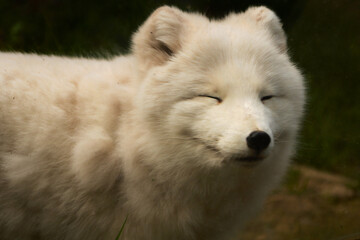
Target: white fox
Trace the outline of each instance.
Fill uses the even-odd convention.
[[[242,13],[230,15],[221,20],[210,20],[200,14],[186,13],[174,7],[165,6],[156,10],[134,35],[131,54],[107,60],[56,57],[32,54],[0,53],[0,239],[88,239],[115,239],[125,219],[127,218],[121,240],[231,239],[260,206],[269,191],[275,187],[285,172],[294,148],[305,100],[303,78],[287,55],[286,38],[278,18],[272,11],[264,7],[253,7]]]

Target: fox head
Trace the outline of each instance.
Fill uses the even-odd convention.
[[[253,7],[242,13],[229,15],[223,19],[211,20],[199,14],[190,14],[173,7],[164,6],[156,10],[134,35],[132,49],[136,59],[141,88],[136,99],[137,114],[146,128],[154,143],[152,151],[156,152],[156,161],[166,161],[167,166],[194,165],[205,167],[223,166],[227,164],[248,165],[274,164],[288,159],[292,151],[301,118],[303,114],[304,96],[303,78],[298,70],[291,62],[287,54],[286,38],[278,17],[270,10],[265,7]],[[276,159],[280,154],[284,160]]]

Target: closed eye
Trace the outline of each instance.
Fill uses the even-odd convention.
[[[269,95],[261,97],[261,101],[265,101],[270,99],[274,97],[273,95]]]
[[[205,97],[214,99],[218,101],[218,103],[221,103],[222,101],[222,99],[218,97],[209,95],[198,95],[201,97]]]

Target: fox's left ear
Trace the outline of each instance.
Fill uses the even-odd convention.
[[[186,25],[185,13],[175,7],[163,6],[154,11],[146,21],[134,35],[132,40],[133,42],[132,49],[136,57],[146,63],[144,64],[148,67],[160,65],[167,61],[170,57],[178,52],[181,46],[184,26]]]
[[[259,6],[261,7],[250,7],[244,14],[249,17],[253,20],[258,24],[262,26],[270,33],[272,38],[275,42],[278,47],[282,52],[286,51],[287,47],[287,43],[286,36],[283,30],[282,25],[278,17],[274,12],[267,8],[263,6]]]

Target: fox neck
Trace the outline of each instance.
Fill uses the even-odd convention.
[[[161,150],[155,151],[159,146],[149,132],[143,131],[141,132],[132,130],[132,132],[138,132],[134,137],[137,141],[130,141],[127,150],[131,151],[124,163],[125,187],[125,198],[128,199],[126,208],[133,214],[132,218],[141,221],[152,222],[162,226],[172,223],[175,226],[189,226],[198,225],[204,222],[204,218],[212,218],[216,222],[216,218],[221,218],[223,222],[227,222],[223,219],[234,219],[234,209],[238,208],[242,208],[250,201],[254,201],[254,196],[250,193],[242,195],[244,187],[248,188],[255,183],[252,178],[251,170],[230,167],[212,169],[179,167],[171,166],[156,166],[162,165],[171,158],[167,153],[163,153]],[[191,161],[191,159],[179,159],[179,161]],[[189,218],[184,216],[197,216],[194,218]]]

